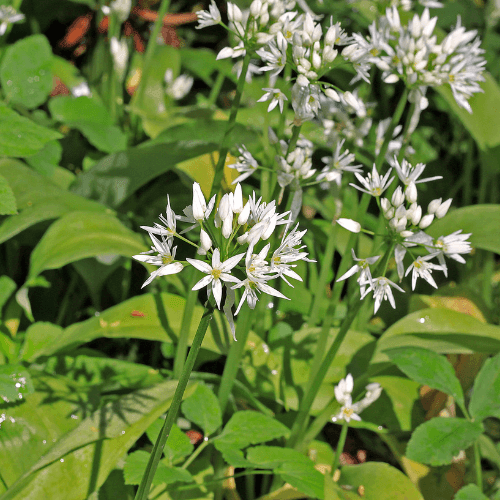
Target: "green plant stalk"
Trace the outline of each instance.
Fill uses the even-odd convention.
[[[302,126],[302,124],[298,125],[293,125],[292,132],[292,136],[288,145],[287,153],[286,155],[290,154],[295,148],[299,137]]]
[[[229,118],[219,152],[219,158],[215,168],[214,179],[211,190],[210,199],[213,195],[218,193],[223,177],[224,171],[224,167],[230,145],[230,137],[235,125],[238,112],[245,83],[246,75],[251,58],[251,54],[247,52],[244,58],[241,73],[237,83],[236,93],[234,101],[233,101]]]
[[[208,327],[213,315],[214,307],[207,302],[204,313],[199,323],[197,331],[193,340],[189,354],[183,369],[166,418],[155,444],[137,492],[135,500],[147,500],[152,482],[165,445],[172,427],[176,420],[185,390]]]
[[[334,475],[339,465],[340,457],[343,452],[344,447],[347,435],[349,425],[347,421],[344,421],[342,427],[334,458],[332,465],[331,474]]]
[[[173,370],[173,375],[174,379],[179,379],[183,369],[188,347],[189,333],[194,309],[197,301],[198,291],[192,289],[196,279],[196,271],[193,267],[191,270],[191,275],[188,281],[189,285],[189,290],[187,296],[179,333],[179,339],[174,359]]]
[[[481,456],[478,442],[477,440],[474,444],[474,461],[475,469],[476,483],[480,490],[483,491],[482,471],[481,460]]]
[[[311,313],[307,323],[309,326],[313,326],[317,323],[321,301],[327,285],[329,272],[333,264],[333,260],[335,251],[335,239],[337,232],[337,225],[333,223],[329,228],[328,237],[323,258],[323,261],[321,265],[321,269],[317,285],[315,289],[314,298]]]
[[[236,328],[236,335],[237,341],[232,343],[230,348],[221,379],[218,393],[218,397],[222,413],[225,411],[233,385],[235,381],[251,327],[252,317],[252,311],[247,305],[243,305],[238,316]]]
[[[163,23],[163,19],[169,8],[170,4],[170,0],[162,0],[161,4],[158,10],[158,16],[153,26],[153,30],[151,32],[150,38],[147,45],[143,66],[141,78],[137,90],[135,94],[136,100],[139,106],[142,101],[152,65],[153,59],[158,37],[160,33]]]
[[[225,77],[225,76],[220,70],[217,75],[216,79],[213,85],[208,98],[208,105],[211,107],[215,106],[216,102],[221,90]]]
[[[390,125],[386,133],[383,144],[377,157],[375,162],[375,166],[378,172],[385,158],[389,144],[392,139],[393,134],[395,129],[398,124],[405,109],[408,96],[408,90],[406,87],[402,94],[398,103],[395,111],[392,117]]]

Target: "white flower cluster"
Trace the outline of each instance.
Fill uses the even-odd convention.
[[[195,284],[193,291],[207,287],[208,295],[212,294],[219,310],[222,304],[224,286],[227,292],[223,308],[234,334],[234,324],[231,308],[235,301],[235,289],[245,287],[236,311],[237,315],[245,300],[253,310],[258,299],[257,293],[264,293],[289,300],[283,294],[268,284],[271,279],[281,278],[291,286],[286,277],[303,281],[293,269],[296,262],[302,260],[310,262],[302,244],[302,238],[307,231],[298,231],[298,225],[290,230],[288,212],[280,214],[276,210],[275,200],[267,204],[254,194],[244,203],[240,184],[236,185],[235,191],[224,195],[214,211],[216,195],[207,203],[198,183],[193,183],[193,202],[183,210],[183,215],[176,215],[168,202],[165,215],[159,215],[160,222],[151,227],[140,226],[148,232],[153,243],[150,251],[133,256],[136,260],[157,266],[143,285],[143,288],[157,277],[179,273],[188,263],[206,275]],[[175,261],[177,247],[172,245],[175,237],[197,248],[198,255],[207,255],[206,260],[188,258],[184,261]],[[271,248],[271,242],[266,243],[279,225],[285,225],[282,239]],[[198,242],[191,241],[182,235],[196,227],[200,229]],[[177,220],[191,225],[179,234],[177,229]],[[237,267],[245,256],[245,265]]]
[[[166,85],[166,93],[175,100],[179,100],[185,97],[190,91],[192,87],[194,81],[193,77],[183,74],[174,79],[173,70],[170,68],[166,70],[164,78]]]
[[[344,49],[342,55],[357,66],[358,77],[369,82],[368,74],[371,65],[375,65],[381,70],[384,83],[394,83],[402,79],[411,91],[409,99],[421,109],[425,109],[427,102],[425,95],[427,87],[449,84],[457,104],[471,112],[468,100],[474,93],[483,92],[478,82],[484,81],[482,74],[486,62],[483,56],[484,50],[480,48],[480,41],[475,30],[467,31],[462,25],[459,17],[455,28],[439,43],[434,33],[437,17],[431,18],[427,7],[421,16],[416,15],[406,24],[402,26],[397,7],[387,8],[386,14],[369,27],[369,36],[365,37],[360,34],[352,34],[354,42]]]
[[[342,406],[339,412],[331,418],[334,423],[342,419],[346,422],[350,422],[350,419],[360,421],[361,419],[359,413],[369,406],[380,397],[383,388],[377,383],[371,383],[366,386],[366,394],[360,401],[353,403],[352,400],[352,392],[354,388],[354,383],[352,375],[348,374],[345,379],[341,380],[334,390],[336,399]]]
[[[462,255],[470,253],[472,249],[469,240],[470,234],[462,234],[462,230],[434,239],[424,231],[435,220],[445,216],[453,200],[436,199],[430,202],[426,214],[417,202],[418,196],[417,184],[441,179],[440,175],[420,180],[425,167],[424,163],[413,166],[404,159],[400,165],[395,157],[392,164],[403,186],[397,186],[390,199],[380,197],[393,181],[395,177],[390,177],[392,166],[384,176],[379,175],[375,167],[365,179],[358,173],[354,173],[364,187],[352,186],[377,198],[386,222],[386,240],[390,242],[390,251],[394,253],[399,281],[412,272],[412,289],[415,289],[417,278],[422,278],[437,289],[437,285],[432,275],[432,271],[437,270],[442,271],[447,277],[447,267],[445,257],[461,263],[466,263]],[[379,260],[381,255],[358,260],[353,251],[353,258],[358,263],[336,281],[341,281],[359,272],[357,280],[360,286],[361,300],[373,291],[376,313],[383,300],[388,300],[394,309],[395,303],[391,287],[404,292],[400,287],[388,279],[385,274],[373,279],[370,267]],[[362,230],[358,222],[348,219],[339,219],[338,223],[349,231],[358,232]],[[412,258],[412,263],[405,270],[404,259],[408,252]]]

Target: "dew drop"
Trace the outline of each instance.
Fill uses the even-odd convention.
[[[76,420],[77,418],[78,420],[78,416],[74,414],[73,415],[72,413],[71,418]]]
[[[31,77],[28,78],[28,83],[31,83],[29,84],[33,83],[33,78]]]
[[[45,440],[43,440],[42,443],[45,444],[48,442]]]
[[[425,318],[420,318],[419,321],[419,323],[423,324],[424,322],[425,324]]]
[[[124,435],[125,433],[124,429],[122,432],[121,430],[121,434]]]
[[[270,352],[269,348],[267,344],[263,344],[262,347],[263,351],[267,354]]]
[[[274,303],[272,301],[268,303],[267,306],[268,309],[272,309],[274,307]]]
[[[271,374],[275,376],[278,375],[278,371],[274,369],[274,370],[271,371]]]
[[[63,457],[62,459],[61,457],[60,462],[62,462],[63,464],[64,460]]]

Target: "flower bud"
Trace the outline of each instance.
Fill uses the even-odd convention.
[[[401,207],[404,202],[405,197],[402,191],[401,186],[398,186],[394,192],[392,198],[392,205],[396,208]]]
[[[238,213],[239,215],[243,209],[243,202],[242,191],[240,183],[237,183],[233,196],[233,201],[232,210],[234,214]]]
[[[395,83],[399,81],[399,77],[397,75],[393,74],[392,74],[388,76],[384,79],[384,82],[390,84]]]
[[[325,95],[331,99],[336,102],[340,102],[340,98],[338,94],[334,89],[330,88],[324,90]]]
[[[237,221],[239,225],[243,225],[247,223],[250,213],[250,204],[251,203],[247,202],[240,213]]]
[[[195,182],[193,185],[193,201],[192,206],[193,218],[198,221],[204,220],[206,208],[206,204],[204,196],[202,192],[199,184]]]
[[[388,199],[386,198],[381,198],[380,202],[381,204],[382,209],[384,213],[385,214],[391,207],[391,205]]]
[[[424,229],[428,227],[432,222],[434,218],[434,214],[428,214],[423,217],[422,218],[419,224],[419,228],[422,229]]]
[[[227,6],[227,11],[228,19],[234,23],[238,22],[241,23],[243,18],[242,13],[238,6],[228,1]]]
[[[439,206],[435,213],[436,217],[439,219],[445,216],[451,204],[452,200],[453,199],[448,199]]]
[[[415,210],[414,210],[409,218],[413,225],[418,225],[422,217],[422,208],[419,206],[417,206]]]
[[[258,17],[260,14],[262,8],[262,4],[261,0],[254,0],[251,5],[250,8],[250,12],[253,17]]]
[[[400,205],[396,210],[395,215],[395,217],[399,219],[406,216],[406,212],[407,213],[405,208],[404,205]]]
[[[410,183],[406,188],[405,192],[406,200],[410,203],[415,203],[417,199],[417,194],[418,196],[416,185],[414,182],[410,182]]]
[[[428,206],[428,213],[430,214],[434,214],[441,204],[442,198],[438,198],[440,199],[436,199],[430,202]]]
[[[228,239],[232,233],[232,228],[233,218],[231,213],[230,216],[226,217],[223,222],[222,227],[222,234],[224,238]]]
[[[360,223],[351,219],[342,218],[338,218],[337,222],[340,226],[349,231],[355,233],[359,233],[361,229],[361,227]]]
[[[200,235],[200,246],[198,250],[198,254],[202,255],[206,255],[206,254],[211,247],[212,246],[212,242],[208,234],[202,229],[201,228]]]

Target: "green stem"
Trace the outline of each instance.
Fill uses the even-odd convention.
[[[376,159],[375,165],[378,172],[385,158],[389,144],[392,139],[394,131],[400,120],[406,105],[407,100],[408,96],[408,90],[406,87],[401,96],[394,113],[389,127],[386,133],[383,144],[378,155]]]
[[[227,358],[221,380],[218,393],[219,402],[221,407],[222,413],[225,411],[233,385],[235,381],[238,372],[241,359],[245,349],[246,343],[250,330],[253,317],[251,309],[247,305],[243,305],[238,316],[236,331],[236,335],[237,341],[232,343]]]
[[[192,267],[190,277],[188,281],[189,285],[189,289],[184,309],[179,335],[179,339],[175,355],[173,367],[173,375],[174,379],[179,379],[181,375],[186,357],[188,346],[190,328],[194,310],[198,296],[198,290],[192,290],[192,286],[194,286],[196,279],[196,269]]]
[[[139,107],[142,101],[153,62],[154,53],[157,44],[157,40],[163,25],[163,19],[169,8],[170,4],[170,0],[162,0],[161,4],[158,11],[158,16],[153,26],[146,50],[143,66],[141,79],[134,97]]]
[[[332,223],[329,229],[328,237],[322,263],[317,285],[315,289],[313,305],[308,322],[308,326],[313,326],[317,323],[320,307],[328,281],[329,273],[332,267],[335,250],[335,239],[337,231],[337,225]]]
[[[202,344],[203,339],[213,315],[214,308],[207,302],[205,305],[205,310],[192,343],[189,354],[183,369],[166,418],[164,424],[156,441],[147,466],[136,495],[135,500],[147,500],[152,482],[165,445],[173,425],[176,420],[187,384]]]
[[[294,150],[296,146],[300,133],[302,125],[303,124],[299,125],[293,125],[292,132],[292,136],[288,145],[287,153],[286,156]]]
[[[474,444],[474,461],[475,467],[476,483],[480,490],[483,491],[482,471],[481,462],[481,458],[479,446],[478,442],[477,440]]]
[[[212,442],[208,439],[205,439],[192,454],[181,467],[182,469],[186,469],[205,448],[207,446]]]
[[[208,105],[211,107],[215,106],[215,104],[220,93],[225,77],[224,73],[220,71],[219,71],[216,79],[214,84],[213,85],[208,98]]]
[[[230,144],[230,137],[235,125],[237,116],[245,83],[246,75],[251,58],[251,54],[247,52],[243,61],[242,70],[237,85],[235,98],[232,104],[231,111],[224,136],[222,140],[217,164],[215,168],[214,180],[212,186],[210,198],[219,191],[220,185],[223,179],[224,167]]]
[[[341,431],[334,458],[331,471],[331,474],[334,475],[339,465],[340,457],[343,452],[344,447],[347,435],[349,425],[347,421],[344,421]]]

